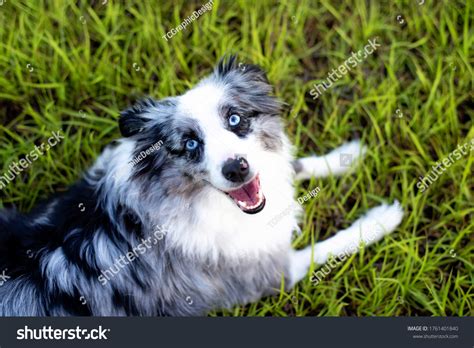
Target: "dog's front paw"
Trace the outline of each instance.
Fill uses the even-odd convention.
[[[340,175],[350,170],[361,157],[365,154],[367,150],[366,146],[363,146],[360,141],[354,140],[343,145],[333,150],[328,154],[324,156],[315,156],[303,158],[296,161],[294,165],[296,170],[296,179],[301,180],[308,179],[312,177],[325,177],[331,175]]]
[[[393,232],[401,222],[403,217],[403,210],[399,202],[395,201],[392,205],[383,204],[368,211],[359,221],[358,227],[361,234],[361,239],[366,243],[371,244],[383,238],[383,236],[387,235]]]
[[[346,172],[357,163],[358,159],[363,157],[367,151],[367,147],[362,145],[359,140],[355,140],[350,142],[346,143],[339,147],[335,149],[330,153],[328,155],[328,162],[330,165],[331,171],[335,174],[342,174]]]

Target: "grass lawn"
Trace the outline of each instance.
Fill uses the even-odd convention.
[[[117,121],[120,110],[145,94],[158,98],[183,93],[209,72],[220,57],[227,53],[238,53],[242,63],[255,62],[265,69],[278,97],[287,103],[284,115],[288,133],[295,144],[299,156],[324,153],[348,140],[358,137],[369,147],[366,159],[354,172],[339,178],[319,179],[299,184],[297,196],[317,187],[321,188],[319,195],[306,203],[302,234],[295,238],[295,246],[302,247],[316,240],[323,239],[348,226],[364,212],[385,200],[399,200],[406,212],[403,222],[394,234],[340,264],[316,286],[307,279],[290,292],[230,311],[211,314],[234,316],[391,316],[415,315],[458,316],[473,315],[474,152],[468,151],[456,160],[423,192],[415,184],[432,171],[432,166],[448,157],[457,147],[474,139],[473,113],[473,5],[472,1],[291,1],[214,1],[213,10],[203,14],[183,31],[166,40],[162,37],[207,1],[158,2],[152,1],[91,1],[18,1],[0,1],[0,174],[60,129],[65,137],[0,192],[0,205],[28,211],[41,199],[56,191],[63,191],[87,169],[106,144],[119,136]],[[315,99],[309,94],[314,85],[326,80],[329,73],[376,37],[381,46]]]

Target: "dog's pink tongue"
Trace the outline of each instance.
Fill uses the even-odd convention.
[[[259,200],[258,194],[260,187],[259,182],[259,178],[257,177],[249,183],[238,189],[234,191],[228,193],[233,199],[237,201],[241,201],[246,203],[250,206],[257,204]]]

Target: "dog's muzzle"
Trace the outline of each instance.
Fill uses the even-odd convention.
[[[254,214],[259,212],[265,207],[265,197],[261,191],[259,175],[256,175],[253,179],[249,180],[250,172],[250,166],[248,162],[244,157],[236,156],[236,158],[229,158],[224,164],[222,168],[222,175],[228,180],[233,183],[242,183],[244,184],[237,189],[226,192],[243,212],[250,214]]]

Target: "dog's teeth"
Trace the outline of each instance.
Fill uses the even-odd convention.
[[[262,195],[264,194],[259,191],[256,196],[257,200],[257,203],[252,205],[249,203],[245,201],[236,200],[237,205],[246,210],[250,210],[254,209],[258,207],[262,204],[264,196]]]

